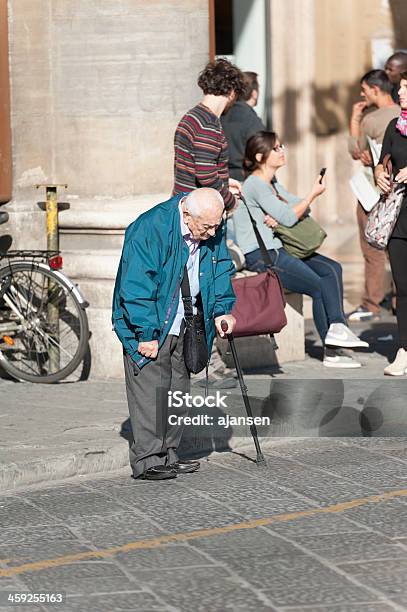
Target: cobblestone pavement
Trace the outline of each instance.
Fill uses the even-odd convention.
[[[407,609],[407,438],[327,438],[279,442],[272,447],[266,444],[267,465],[259,468],[242,453],[217,453],[202,463],[200,472],[167,482],[132,481],[127,470],[105,476],[70,480],[45,487],[32,487],[0,498],[0,591],[67,592],[66,604],[56,607],[37,605],[0,607],[1,612],[56,610],[90,612],[158,611],[247,612],[253,611],[332,612],[387,612]]]

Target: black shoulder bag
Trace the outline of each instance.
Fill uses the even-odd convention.
[[[184,307],[185,330],[183,351],[185,364],[189,372],[196,374],[202,371],[207,365],[209,358],[208,349],[205,332],[204,318],[203,313],[198,310],[197,314],[193,315],[193,309],[187,268],[185,265],[183,279],[181,285],[181,290]]]

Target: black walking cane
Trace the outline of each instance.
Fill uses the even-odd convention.
[[[231,332],[226,334],[230,346],[238,377],[243,399],[248,417],[253,419],[253,415],[250,404],[247,391],[247,387],[244,381],[243,374],[238,358],[233,335]],[[259,444],[257,429],[254,423],[249,426],[253,439],[257,453],[256,462],[259,465],[265,465],[266,461],[261,451],[260,442]],[[228,324],[225,320],[221,320],[221,328],[224,333],[226,333],[228,328]]]

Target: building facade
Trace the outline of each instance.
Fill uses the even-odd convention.
[[[110,326],[111,295],[125,227],[142,211],[167,198],[172,189],[173,133],[180,116],[200,99],[195,77],[216,50],[216,6],[214,0],[21,0],[0,0],[2,27],[8,34],[13,181],[10,200],[5,206],[11,221],[1,232],[11,234],[14,248],[45,248],[45,217],[37,202],[44,198],[33,188],[36,183],[68,183],[68,190],[60,192],[59,199],[70,206],[60,213],[61,242],[67,274],[73,277],[90,303],[89,312],[92,360],[91,377],[122,377],[121,348]],[[394,15],[404,11],[403,3],[371,0],[232,0],[229,15],[233,32],[231,54],[244,70],[258,70],[263,91],[260,112],[287,145],[289,164],[280,177],[294,193],[305,194],[322,165],[328,168],[329,190],[316,209],[316,217],[331,228],[354,220],[354,203],[348,184],[353,164],[347,153],[346,136],[350,107],[358,98],[358,78],[401,42],[403,34]],[[2,145],[2,165],[5,169],[6,145]],[[0,120],[5,124],[6,107]]]

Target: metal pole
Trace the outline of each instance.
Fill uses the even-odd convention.
[[[49,278],[47,292],[48,296],[47,307],[47,321],[50,335],[55,341],[55,343],[50,343],[48,347],[49,367],[49,373],[57,372],[60,368],[60,357],[59,342],[60,338],[59,321],[59,305],[52,302],[52,298],[57,290],[57,286],[53,280]],[[36,185],[37,188],[41,187],[45,187],[46,191],[46,217],[47,239],[47,250],[56,254],[59,250],[58,210],[57,190],[58,186],[62,186],[67,187],[67,185],[46,184],[44,185]]]

